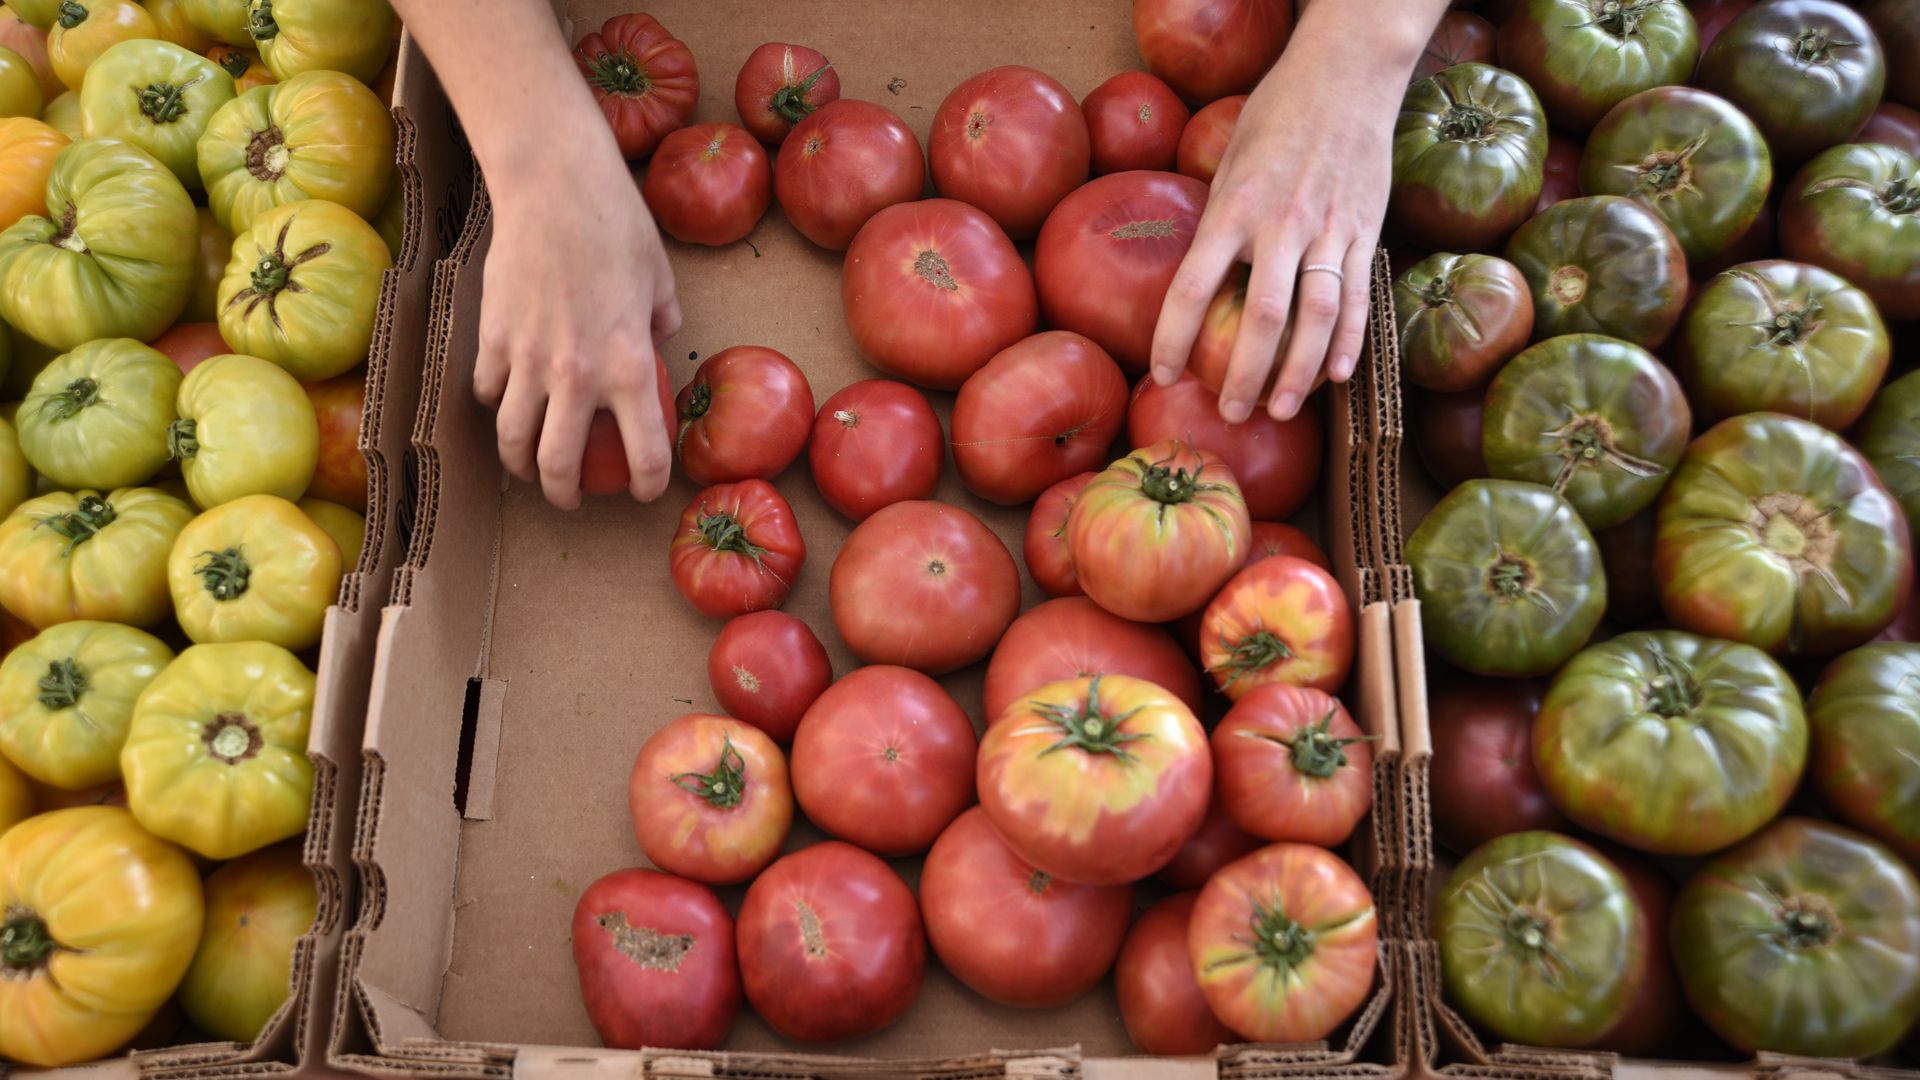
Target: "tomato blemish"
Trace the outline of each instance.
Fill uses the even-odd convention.
[[[803,946],[808,956],[814,958],[825,958],[828,953],[820,920],[816,912],[805,901],[795,900],[796,920],[801,933]]]
[[[1110,235],[1115,239],[1122,240],[1176,237],[1177,233],[1175,222],[1171,219],[1149,219],[1129,222],[1110,231]]]
[[[643,968],[674,973],[697,943],[693,934],[668,934],[649,927],[632,927],[623,911],[612,911],[596,916],[595,923],[608,933],[616,950]]]

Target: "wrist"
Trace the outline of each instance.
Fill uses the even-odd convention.
[[[1315,51],[1329,58],[1340,58],[1332,69],[1376,86],[1402,87],[1430,39],[1441,13],[1446,9],[1445,0],[1374,0],[1326,0],[1309,4],[1301,14],[1288,50],[1293,53],[1298,42],[1302,51]]]

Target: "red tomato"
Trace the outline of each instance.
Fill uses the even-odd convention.
[[[701,885],[648,869],[634,868],[608,873],[589,886],[576,906],[571,925],[572,952],[580,977],[582,1001],[604,1046],[634,1050],[650,1047],[703,1050],[718,1048],[731,1030],[743,1000],[736,955],[734,921],[711,890]]]
[[[1137,46],[1149,69],[1190,102],[1205,103],[1230,94],[1249,92],[1283,51],[1293,26],[1292,0],[1135,0],[1132,17]]]
[[[1196,830],[1206,811],[1214,773],[1205,734],[1191,710],[1170,693],[1147,681],[1123,675],[1099,675],[1038,687],[989,726],[979,748],[977,783],[981,803],[999,834],[1023,860],[1056,877],[1085,884],[1116,885],[1144,878],[1170,862]]]
[[[1225,384],[1229,368],[1232,348],[1239,334],[1248,292],[1248,271],[1241,269],[1229,274],[1204,313],[1202,325],[1189,356],[1188,368],[1208,391],[1219,394]],[[1256,403],[1264,408],[1278,381],[1282,367],[1280,360],[1291,340],[1289,331],[1283,333],[1275,354],[1275,361],[1259,390]],[[1322,370],[1311,388],[1316,390],[1326,382],[1327,374]]]
[[[750,723],[781,743],[789,743],[804,713],[833,682],[831,660],[813,632],[800,618],[775,610],[763,610],[735,617],[724,625],[709,653],[706,671],[717,701],[730,715]]]
[[[1165,170],[1174,164],[1180,136],[1189,118],[1189,110],[1163,81],[1145,72],[1130,71],[1115,75],[1088,94],[1080,103],[1090,138],[1092,171],[1097,175],[1134,170]]]
[[[1920,642],[1920,601],[1915,595],[1920,592],[1920,576],[1916,576],[1915,580],[1910,584],[1901,608],[1891,623],[1873,640],[1880,641]]]
[[[1753,4],[1755,0],[1690,0],[1688,6],[1695,21],[1699,42],[1699,52],[1703,55],[1714,40],[1729,23]]]
[[[1188,951],[1189,921],[1199,893],[1186,891],[1158,902],[1139,918],[1128,935],[1115,967],[1115,988],[1122,1019],[1131,1040],[1142,1053],[1171,1056],[1206,1055],[1221,1045],[1245,1041],[1214,1016],[1194,977]]]
[[[687,506],[670,546],[670,568],[676,588],[700,612],[714,618],[727,618],[782,605],[805,562],[805,544],[789,504],[768,482],[756,479],[706,488]]]
[[[1443,15],[1410,76],[1410,81],[1418,81],[1457,64],[1471,62],[1496,64],[1496,28],[1487,19],[1469,12],[1449,11]]]
[[[1270,684],[1309,687],[1331,693],[1344,685],[1351,664],[1355,637],[1350,603],[1331,574],[1303,559],[1282,555],[1253,562],[1240,571],[1207,606],[1201,629],[1201,662],[1228,697],[1239,700],[1258,687]]]
[[[795,126],[775,164],[775,191],[781,207],[793,226],[812,242],[829,250],[845,250],[865,223],[883,208],[918,198],[925,182],[925,163],[919,143],[907,126],[891,111],[872,102],[844,99],[827,103]]]
[[[780,859],[748,887],[739,915],[738,934],[740,964],[747,1000],[775,1031],[790,1038],[819,1042],[841,1041],[881,1030],[906,1011],[918,995],[924,974],[926,948],[921,916],[913,893],[881,859],[848,844],[827,840]]]
[[[815,483],[829,507],[858,522],[891,503],[932,497],[943,467],[945,439],[938,418],[924,395],[907,384],[876,378],[850,384],[830,397],[816,416],[808,446],[810,468]]]
[[[1581,143],[1557,132],[1550,133],[1544,162],[1543,185],[1535,209],[1536,214],[1559,202],[1580,196],[1579,166],[1585,150]]]
[[[1080,584],[1088,596],[1113,613],[1140,622],[1166,622],[1203,607],[1247,560],[1251,524],[1239,486],[1219,456],[1169,440],[1137,449],[1099,474],[1082,493],[1068,520],[1068,544]]]
[[[973,767],[977,743],[971,719],[932,678],[908,668],[878,665],[857,669],[827,689],[807,711],[794,738],[791,763],[795,796],[808,819],[829,833],[887,858],[923,853],[974,797]]]
[[[1372,987],[1379,933],[1373,900],[1364,882],[1344,861],[1324,848],[1279,842],[1224,867],[1203,889],[1192,913],[1188,941],[1192,970],[1217,1018],[1255,1042],[1305,1043],[1325,1038],[1364,1002]]]
[[[223,339],[216,323],[178,323],[150,343],[150,347],[165,354],[177,364],[183,373],[188,373],[203,360],[232,352]]]
[[[829,591],[836,627],[854,654],[869,663],[896,664],[939,675],[973,663],[989,653],[1019,611],[1019,576],[1014,560],[998,537],[967,510],[933,501],[904,501],[887,506],[866,519],[849,534],[832,568]]]
[[[1180,137],[1177,152],[1177,169],[1179,173],[1210,184],[1214,178],[1249,95],[1242,94],[1220,99],[1197,111],[1188,122]]]
[[[305,384],[304,388],[315,409],[319,436],[319,452],[316,470],[305,495],[343,505],[362,514],[366,514],[368,495],[368,461],[359,446],[366,390],[366,371],[362,366],[322,382]]]
[[[733,884],[751,879],[777,857],[793,819],[793,798],[786,761],[773,741],[759,729],[733,718],[689,713],[657,730],[643,745],[635,760],[629,782],[629,807],[637,839],[648,860],[665,871],[709,884]]]
[[[1332,568],[1329,558],[1305,532],[1287,523],[1255,521],[1251,526],[1251,552],[1248,560],[1250,564],[1268,558],[1285,555],[1303,559],[1331,573]]]
[[[1134,893],[1130,885],[1081,885],[1057,879],[1025,862],[996,834],[985,813],[978,806],[960,815],[939,837],[926,858],[918,888],[927,930],[935,954],[953,975],[978,994],[1001,1004],[1025,1008],[1051,1008],[1066,1004],[1087,992],[1107,974],[1126,937]]]
[[[1239,699],[1211,735],[1219,797],[1236,823],[1249,832],[1267,840],[1284,840],[1335,847],[1345,842],[1372,805],[1373,761],[1367,738],[1338,700],[1321,690],[1283,685],[1266,685]]]
[[[1153,333],[1166,292],[1190,245],[1207,195],[1206,186],[1190,178],[1159,172],[1133,171],[1096,178],[1062,200],[1043,226],[1035,249],[1034,264],[1042,311],[1051,327],[1078,332],[1098,343],[1126,369],[1137,374],[1147,369]]]
[[[1146,376],[1135,387],[1127,419],[1130,444],[1142,447],[1170,439],[1179,440],[1219,455],[1241,486],[1250,517],[1273,519],[1289,517],[1304,505],[1320,475],[1324,444],[1323,424],[1317,409],[1303,409],[1291,419],[1280,422],[1261,410],[1236,425],[1227,422],[1219,413],[1217,392],[1208,389],[1191,372],[1183,372],[1175,384],[1163,388]]]
[[[596,411],[590,424],[581,473],[581,490],[588,495],[605,495],[628,490],[631,476],[623,442],[616,419],[610,411],[602,409]],[[674,396],[665,365],[655,359],[657,393],[662,415],[662,430],[670,436],[676,426]]]
[[[940,194],[981,208],[1014,239],[1031,239],[1060,200],[1088,178],[1091,140],[1080,108],[1066,88],[1042,71],[1010,64],[982,72],[962,82],[945,98],[934,115],[927,148],[934,186]]]
[[[48,103],[69,90],[53,69],[47,50],[47,32],[21,19],[15,11],[0,12],[0,47],[10,48],[21,56],[34,71],[42,91],[44,101]]]
[[[1429,767],[1430,806],[1436,840],[1450,850],[1465,855],[1495,837],[1530,830],[1565,831],[1569,826],[1548,797],[1538,775],[1530,736],[1546,685],[1528,680],[1479,679],[1462,676],[1436,684],[1429,694],[1428,709],[1433,751]]]
[[[752,479],[772,479],[785,469],[803,451],[814,417],[813,395],[805,374],[785,355],[763,346],[736,346],[707,357],[675,398],[678,417],[676,451],[689,478],[703,486]]]
[[[772,170],[764,149],[746,130],[727,123],[707,123],[676,130],[662,139],[647,169],[641,193],[661,227],[679,242],[722,247],[748,236],[771,202]]]
[[[1008,629],[987,667],[983,694],[984,714],[989,727],[1001,720],[1011,705],[1041,686],[1101,674],[1126,675],[1149,681],[1175,696],[1197,714],[1201,707],[1201,683],[1191,663],[1171,636],[1160,627],[1134,623],[1108,613],[1086,597],[1067,597],[1046,601],[1023,613]]]
[[[1875,143],[1894,146],[1912,155],[1920,156],[1920,111],[1892,101],[1883,101],[1861,131],[1853,138],[1852,142]]]
[[[842,299],[848,326],[863,355],[881,370],[933,389],[956,389],[995,354],[1033,332],[1039,316],[1033,279],[1011,241],[984,212],[948,198],[893,205],[876,213],[854,239],[843,266]]]
[[[1416,389],[1408,397],[1409,404],[1404,415],[1419,458],[1429,473],[1445,487],[1450,488],[1467,480],[1490,476],[1483,457],[1483,437],[1485,392],[1479,389],[1456,393],[1438,393]]]
[[[1241,829],[1227,813],[1216,792],[1198,829],[1170,862],[1157,873],[1156,880],[1171,889],[1199,889],[1219,869],[1241,857],[1265,846],[1265,842]]]
[[[1059,481],[1040,494],[1030,513],[1023,541],[1024,561],[1035,583],[1050,596],[1061,597],[1083,595],[1066,541],[1068,517],[1080,493],[1098,473],[1089,471]]]
[[[650,14],[633,13],[613,16],[598,32],[586,35],[573,47],[574,58],[613,130],[621,152],[628,160],[643,157],[653,151],[667,134],[683,126],[693,114],[699,95],[699,82],[694,58],[685,43],[675,38]]]
[[[1670,944],[1670,916],[1675,886],[1655,864],[1645,857],[1614,844],[1596,843],[1596,847],[1625,877],[1644,916],[1641,922],[1646,937],[1642,950],[1648,959],[1646,975],[1625,1016],[1590,1047],[1638,1057],[1663,1056],[1689,1015]]]
[[[968,489],[992,502],[1010,506],[1031,501],[1054,483],[1102,464],[1125,419],[1128,390],[1126,377],[1104,350],[1086,338],[1067,331],[1046,331],[1023,340],[1001,351],[962,385],[952,413],[952,446],[957,470]]]
[[[755,49],[742,67],[736,79],[735,104],[743,125],[765,144],[776,147],[782,144],[795,125],[822,106],[839,98],[840,79],[825,56],[809,47],[780,43],[766,43]]]

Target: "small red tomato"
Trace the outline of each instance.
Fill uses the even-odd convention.
[[[780,146],[796,124],[827,103],[839,99],[840,79],[823,53],[804,46],[769,42],[753,50],[736,78],[735,105],[744,127],[769,146]]]
[[[969,490],[992,502],[1008,506],[1031,501],[1052,484],[1102,464],[1125,419],[1128,395],[1127,378],[1103,349],[1083,336],[1065,331],[1046,331],[1023,340],[1001,351],[962,385],[952,413],[952,446],[957,470]]]
[[[581,490],[588,495],[604,495],[628,491],[631,478],[630,468],[617,421],[610,411],[601,409],[596,411],[590,424],[581,470]],[[662,431],[670,440],[676,425],[674,396],[665,365],[656,359],[656,389],[662,417]]]
[[[1892,101],[1883,101],[1864,127],[1851,141],[1858,143],[1875,143],[1896,147],[1911,155],[1920,156],[1920,111]],[[160,347],[156,340],[154,348]]]
[[[1345,842],[1372,804],[1373,762],[1367,739],[1338,700],[1316,689],[1268,684],[1239,699],[1211,735],[1218,795],[1237,825],[1266,840],[1287,840],[1333,848]]]
[[[203,360],[232,352],[222,337],[217,323],[183,323],[176,324],[151,342],[149,346],[173,360],[183,373],[188,373]]]
[[[845,250],[862,227],[878,210],[918,198],[925,183],[925,163],[919,143],[911,131],[892,111],[871,102],[843,99],[828,103],[797,124],[782,147],[775,166],[775,191],[781,208],[795,228],[810,241],[829,250]]]
[[[1210,184],[1214,178],[1249,95],[1242,94],[1217,100],[1196,112],[1183,129],[1177,148],[1177,169],[1179,173]]]
[[[926,858],[918,886],[928,935],[940,962],[965,985],[989,1000],[1020,1008],[1053,1008],[1082,996],[1107,974],[1126,937],[1134,893],[1130,884],[1095,886],[1060,881],[1026,863],[999,836],[978,806],[960,815],[939,837]]]
[[[1087,179],[1090,161],[1089,133],[1079,106],[1061,83],[1034,68],[1011,65],[985,71],[963,81],[943,100],[933,119],[927,150],[934,186],[943,195],[984,209],[1014,240],[1034,237],[1056,203]]]
[[[1532,749],[1531,732],[1546,686],[1536,681],[1460,677],[1434,685],[1428,703],[1433,750],[1429,766],[1430,807],[1436,839],[1448,849],[1464,855],[1500,835],[1533,830],[1564,831],[1570,827],[1549,798],[1540,779]]]
[[[1219,869],[1241,857],[1265,846],[1265,842],[1241,829],[1227,813],[1216,792],[1199,827],[1175,857],[1155,875],[1156,880],[1171,889],[1199,889]]]
[[[1183,372],[1172,386],[1162,387],[1147,375],[1135,387],[1128,413],[1128,436],[1132,446],[1148,446],[1171,438],[1217,454],[1228,466],[1241,488],[1251,517],[1275,520],[1291,516],[1305,504],[1320,475],[1325,440],[1322,420],[1317,409],[1303,409],[1288,421],[1274,420],[1269,413],[1258,411],[1241,423],[1229,423],[1219,414],[1219,392],[1210,390],[1190,372]]]
[[[1250,91],[1285,48],[1293,26],[1293,0],[1136,0],[1131,16],[1137,46],[1149,69],[1189,102],[1206,103],[1227,95]]]
[[[907,501],[889,505],[867,518],[849,534],[832,568],[829,595],[836,626],[853,654],[870,663],[896,664],[936,675],[974,663],[991,651],[1019,610],[1019,575],[1012,556],[993,532],[965,509],[932,501]]]
[[[738,916],[738,954],[747,1000],[775,1031],[790,1038],[816,1042],[842,1041],[881,1030],[903,1014],[917,997],[924,977],[926,945],[922,919],[912,890],[878,857],[845,843],[826,840],[779,859],[748,888]]]
[[[629,784],[629,806],[637,839],[648,860],[665,871],[709,884],[733,884],[751,879],[777,857],[793,819],[793,800],[786,761],[773,741],[761,730],[733,718],[690,713],[657,730],[643,745],[634,762]]]
[[[782,744],[790,742],[804,713],[834,681],[830,658],[805,621],[778,610],[763,610],[735,617],[724,625],[708,654],[707,673],[718,703],[731,715],[754,725]]]
[[[1417,82],[1449,67],[1468,62],[1496,64],[1496,27],[1480,15],[1462,11],[1447,11],[1441,18],[1410,76],[1410,82]]]
[[[713,486],[701,492],[685,510],[670,547],[670,567],[675,586],[696,609],[713,618],[727,618],[782,605],[805,562],[805,546],[797,523],[786,500],[767,481],[757,479]]]
[[[850,384],[830,397],[816,416],[808,446],[810,470],[821,495],[832,509],[858,522],[891,503],[929,498],[937,487],[944,460],[945,439],[938,418],[923,393],[902,383],[876,378]]]
[[[628,159],[642,158],[653,151],[667,134],[683,126],[692,115],[699,97],[699,82],[694,58],[685,43],[674,37],[652,16],[641,12],[614,16],[596,33],[587,34],[574,48],[573,57],[613,130],[621,153]]]
[[[319,431],[319,453],[315,472],[306,492],[308,496],[336,503],[362,514],[366,513],[368,496],[368,460],[359,447],[366,392],[366,369],[359,367],[328,380],[305,384],[304,388],[314,408]]]
[[[663,230],[679,241],[710,246],[725,246],[748,236],[771,202],[772,170],[764,149],[746,130],[726,123],[707,123],[680,129],[663,138],[649,165],[642,186],[643,197]]]
[[[582,1000],[603,1044],[611,1048],[637,1050],[649,1047],[701,1050],[718,1048],[732,1028],[743,999],[737,962],[734,921],[709,887],[642,867],[611,872],[589,886],[576,906],[571,925],[572,950],[580,980]]]
[[[1166,622],[1201,609],[1246,562],[1251,527],[1241,490],[1219,456],[1170,440],[1137,449],[1096,476],[1083,491],[1068,520],[1068,542],[1079,581],[1086,594],[1112,613],[1140,622]]]
[[[1174,164],[1179,140],[1190,116],[1188,108],[1164,82],[1147,72],[1130,71],[1115,75],[1088,94],[1080,103],[1090,137],[1092,170],[1096,175],[1133,170],[1165,170]]]
[[[1098,473],[1090,471],[1058,481],[1039,495],[1030,513],[1023,541],[1024,561],[1035,583],[1051,597],[1082,596],[1067,544],[1067,521],[1077,496]]]
[[[1198,892],[1184,892],[1160,901],[1144,913],[1129,932],[1114,969],[1116,995],[1124,1025],[1135,1046],[1143,1053],[1168,1056],[1207,1055],[1220,1045],[1244,1041],[1213,1014],[1194,977],[1188,951],[1189,924]]]
[[[1248,562],[1253,563],[1262,559],[1285,555],[1303,559],[1331,573],[1331,562],[1323,550],[1302,530],[1286,523],[1256,521],[1251,524],[1251,550]]]
[[[1277,683],[1335,692],[1344,683],[1353,659],[1354,629],[1350,602],[1329,573],[1303,559],[1281,556],[1250,563],[1228,582],[1208,606],[1201,627],[1201,661],[1219,687],[1236,701],[1260,686]]]
[[[675,400],[678,417],[676,451],[690,480],[704,486],[750,479],[771,479],[785,469],[803,450],[814,416],[813,394],[804,373],[786,355],[762,346],[734,346],[706,358]]]
[[[988,665],[983,692],[984,716],[989,727],[1000,721],[1010,706],[1040,687],[1064,681],[1104,674],[1133,676],[1158,685],[1198,713],[1202,700],[1201,683],[1193,666],[1168,632],[1157,626],[1131,622],[1109,613],[1085,597],[1067,597],[1045,601],[1019,616],[1007,630]]]
[[[1544,163],[1544,178],[1540,196],[1535,208],[1536,214],[1555,204],[1580,196],[1579,169],[1584,152],[1583,144],[1559,133],[1550,133]]]
[[[919,672],[898,666],[878,665],[856,669],[826,690],[806,713],[795,736],[791,760],[795,796],[807,818],[827,832],[886,858],[923,853],[960,812],[973,802],[976,741],[971,719],[933,679]]]

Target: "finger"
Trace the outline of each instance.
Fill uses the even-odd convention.
[[[627,457],[630,476],[629,490],[632,497],[641,502],[650,502],[664,494],[670,480],[671,446],[653,380],[653,362],[650,358],[646,364],[648,377],[640,387],[630,392],[622,391],[609,404],[621,433],[622,443]]]
[[[497,336],[482,331],[474,372],[474,396],[484,405],[497,409],[500,405],[507,385],[510,368],[507,351],[499,342]]]
[[[1158,318],[1150,353],[1152,377],[1162,386],[1173,384],[1186,366],[1207,309],[1246,243],[1221,215],[1203,215],[1194,240],[1170,284]]]
[[[540,481],[545,497],[555,507],[565,510],[577,509],[581,501],[580,479],[588,432],[595,406],[590,399],[568,387],[556,392],[549,402],[539,442],[537,457]]]
[[[1345,382],[1352,376],[1365,343],[1365,334],[1371,299],[1370,287],[1373,252],[1371,244],[1357,242],[1350,247],[1345,259],[1342,306],[1329,349],[1330,379],[1336,382]]]
[[[1291,332],[1268,407],[1274,419],[1286,420],[1295,415],[1328,359],[1330,339],[1343,308],[1344,259],[1352,246],[1350,241],[1322,236],[1308,245],[1300,263]]]
[[[524,373],[518,377],[509,377],[502,395],[496,420],[498,449],[502,464],[512,476],[526,482],[533,482],[537,477],[535,456],[548,403],[544,391],[533,377]]]
[[[1282,238],[1271,241],[1256,251],[1240,321],[1221,391],[1220,414],[1230,422],[1239,422],[1250,416],[1274,367],[1291,311],[1295,279],[1300,263],[1300,248],[1293,240]]]
[[[672,290],[668,289],[665,295],[656,302],[652,317],[652,337],[656,344],[663,343],[678,334],[683,325],[681,311],[676,296]]]

